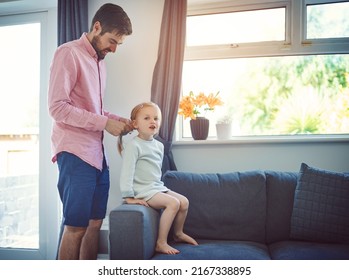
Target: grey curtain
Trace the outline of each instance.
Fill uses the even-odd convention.
[[[187,0],[165,0],[161,28],[158,56],[154,70],[151,91],[151,100],[159,105],[163,115],[161,128],[157,138],[164,144],[165,148],[164,159],[162,169],[163,174],[168,170],[177,170],[172,153],[172,140],[174,132],[178,109],[181,89],[182,68],[183,64],[185,41],[187,6]]]
[[[58,46],[66,42],[80,38],[83,32],[88,32],[88,0],[58,0]]]

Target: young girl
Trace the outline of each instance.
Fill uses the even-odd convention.
[[[194,245],[198,244],[194,239],[183,232],[184,223],[187,215],[189,203],[187,198],[182,195],[168,189],[161,180],[161,169],[164,148],[162,143],[153,138],[159,131],[161,120],[161,111],[155,103],[150,102],[137,105],[131,112],[131,120],[134,128],[138,131],[138,135],[131,140],[126,146],[124,150],[122,148],[122,136],[119,137],[119,150],[122,154],[123,160],[120,179],[120,186],[122,196],[128,204],[138,204],[157,209],[164,209],[160,219],[158,237],[155,250],[160,253],[169,254],[176,254],[180,252],[168,244],[167,239],[172,223],[174,227],[174,240],[177,242],[185,242]]]

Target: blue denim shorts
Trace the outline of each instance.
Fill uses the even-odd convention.
[[[58,187],[59,194],[63,205],[63,210],[64,224],[66,225],[78,227],[87,227],[90,219],[105,219],[110,183],[109,170],[104,157],[103,164],[103,170],[101,171],[87,163],[78,157],[68,152],[61,152],[57,157],[57,161],[59,170]]]

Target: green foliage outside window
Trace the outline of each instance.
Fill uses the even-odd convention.
[[[259,68],[255,66],[248,75],[245,75],[246,80],[241,83],[239,91],[241,97],[234,99],[240,103],[236,106],[242,134],[253,135],[298,134],[324,134],[349,133],[349,57],[341,55],[333,56],[322,56],[291,57],[285,58],[265,58],[265,63]],[[251,87],[251,80],[254,86]]]

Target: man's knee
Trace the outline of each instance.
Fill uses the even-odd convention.
[[[87,229],[88,228],[82,227],[78,227],[65,225],[64,231],[63,235],[67,236],[68,234],[71,237],[75,238],[79,238],[81,239],[85,233]]]
[[[89,221],[88,230],[99,231],[101,228],[103,220],[96,220],[92,219]]]

